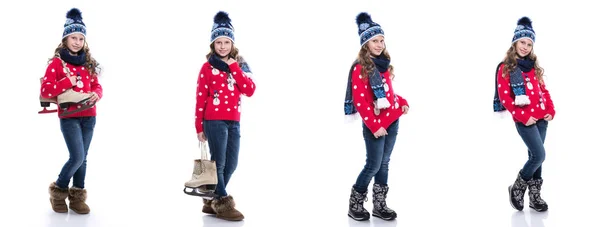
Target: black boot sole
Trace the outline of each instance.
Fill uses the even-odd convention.
[[[376,217],[377,217],[384,220],[388,221],[396,219],[397,216],[394,216],[386,218],[380,215],[374,213],[373,216]]]
[[[544,212],[548,210],[548,208],[540,208],[538,209],[533,206],[530,205],[529,207],[534,210],[538,212]]]
[[[369,220],[369,216],[367,216],[364,218],[358,218],[354,217],[349,213],[348,212],[348,216],[356,221],[364,221]]]

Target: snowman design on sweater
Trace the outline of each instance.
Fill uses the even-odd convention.
[[[221,70],[207,62],[205,62],[200,71],[198,76],[196,90],[196,99],[195,124],[197,133],[203,132],[203,121],[210,120],[224,120],[239,121],[242,112],[241,108],[242,96],[250,97],[253,96],[256,86],[252,78],[252,73],[247,65],[247,63],[240,58],[238,62],[230,64],[227,69]]]
[[[228,83],[227,87],[228,85],[228,90],[230,91],[234,91],[235,80],[230,72],[229,74],[228,72],[228,76],[227,81]]]
[[[217,106],[220,104],[219,96],[219,93],[215,90],[213,93],[213,103],[216,107]]]

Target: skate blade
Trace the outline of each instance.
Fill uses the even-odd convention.
[[[65,116],[81,112],[87,110],[91,108],[96,104],[94,103],[92,104],[80,104],[82,105],[81,108],[78,108],[74,110],[70,111],[66,111],[60,114],[60,116]]]
[[[43,110],[39,111],[38,110],[38,114],[41,114],[54,113],[58,111],[57,109],[49,110],[45,108]]]
[[[94,105],[95,103],[96,102],[91,103],[89,100],[91,99],[91,97],[87,97],[89,98],[86,98],[77,102],[65,102],[57,104],[61,109],[65,109],[73,105]]]
[[[202,192],[204,192],[215,191],[217,186],[217,182],[210,184],[199,184],[201,185],[195,184],[187,184],[189,183],[184,184],[184,187],[192,189],[197,189]]]
[[[201,191],[197,188],[191,188],[185,187],[183,190],[184,193],[188,195],[202,197],[202,198],[211,200],[219,196],[212,191],[204,192]],[[187,189],[191,189],[191,191],[187,191]]]

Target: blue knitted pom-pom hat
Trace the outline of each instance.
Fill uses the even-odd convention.
[[[76,8],[73,8],[67,12],[66,17],[66,21],[64,25],[64,29],[62,38],[64,38],[72,34],[77,33],[82,34],[85,38],[86,34],[86,26],[83,21],[80,10]]]
[[[517,26],[514,31],[514,35],[512,39],[513,43],[521,39],[526,38],[530,39],[534,44],[535,42],[535,32],[532,27],[532,21],[527,17],[522,17],[522,18],[518,20]]]
[[[379,35],[384,36],[384,32],[379,24],[372,21],[371,16],[365,12],[361,12],[356,18],[356,22],[358,26],[358,33],[360,37],[360,43],[362,47],[366,42]]]
[[[213,26],[211,32],[211,38],[210,43],[214,42],[217,38],[223,37],[227,37],[228,38],[233,42],[235,42],[234,33],[234,28],[231,23],[231,20],[226,12],[220,11],[215,15],[213,22]]]

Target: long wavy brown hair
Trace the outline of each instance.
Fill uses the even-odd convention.
[[[97,61],[92,57],[87,41],[84,40],[84,46],[82,50],[86,55],[86,61],[84,66],[88,71],[88,72],[92,77],[96,77],[97,73],[96,68],[98,65]],[[54,55],[53,57],[49,59],[49,63],[51,62],[53,58],[58,57],[61,49],[68,48],[67,45],[67,38],[69,37],[65,37],[54,51]]]
[[[239,61],[239,51],[237,47],[235,47],[235,45],[232,41],[232,45],[230,53],[228,55],[229,57],[234,59],[237,61]],[[214,54],[220,57],[218,54],[216,54],[214,42],[210,44],[210,49],[209,53],[206,56],[207,60],[208,60],[210,56]]]
[[[363,75],[363,80],[368,80],[368,77],[373,74],[371,74],[374,69],[375,71],[375,65],[373,61],[371,59],[371,55],[367,45],[363,45],[361,49],[358,54],[357,59],[362,68],[361,71],[361,75]],[[385,47],[382,52],[382,56],[383,54],[387,59],[391,60],[390,54],[389,53]],[[389,64],[388,69],[390,72],[390,76],[392,80],[395,76],[393,72],[394,68],[391,64],[390,66]]]
[[[502,75],[505,79],[517,66],[517,60],[519,56],[517,52],[517,42],[514,42],[508,50],[504,59],[503,62],[505,65],[502,72],[504,74]],[[535,75],[538,81],[542,84],[543,84],[544,80],[543,82],[544,69],[538,65],[537,57],[534,52],[532,47],[532,49],[530,53],[527,57],[535,62],[534,67],[535,71]]]

